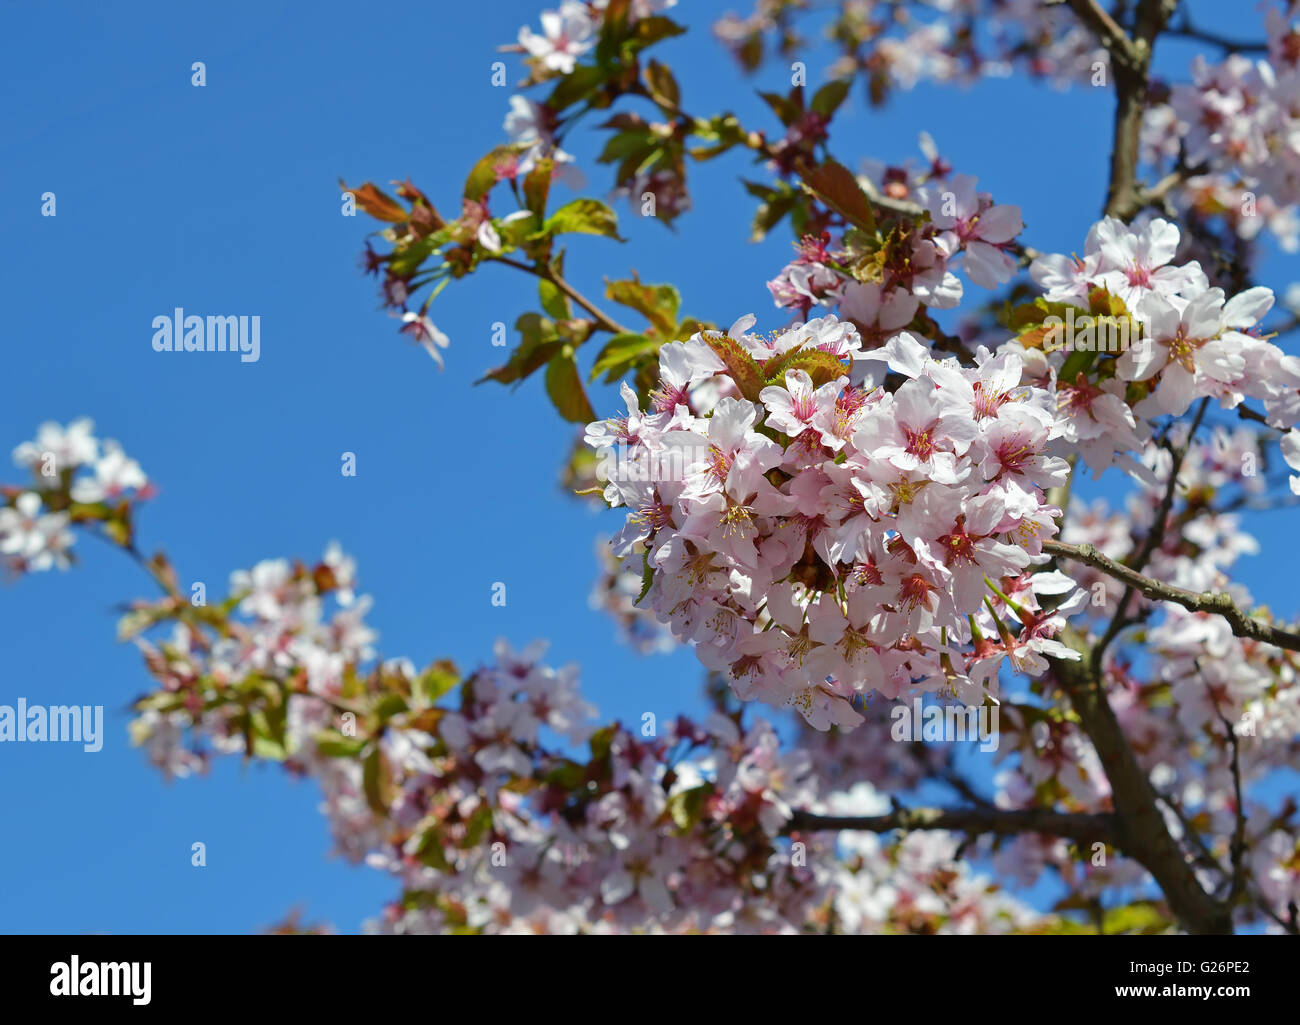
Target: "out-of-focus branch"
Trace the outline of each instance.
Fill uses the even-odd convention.
[[[1249,41],[1235,39],[1197,28],[1191,24],[1190,17],[1185,14],[1178,24],[1169,26],[1165,31],[1170,37],[1184,38],[1208,44],[1219,48],[1228,54],[1248,53],[1263,54],[1268,52],[1268,44],[1263,41]]]
[[[844,816],[820,815],[805,811],[796,811],[786,828],[786,832],[803,832],[852,830],[881,833],[897,830],[942,830],[978,834],[1013,835],[1036,833],[1064,837],[1082,843],[1098,842],[1116,844],[1118,835],[1115,816],[1108,814],[1074,814],[1035,809],[1015,810],[982,807],[954,809],[928,808],[896,809],[888,814],[876,816]]]

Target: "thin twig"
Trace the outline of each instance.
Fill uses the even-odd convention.
[[[1235,814],[1235,827],[1230,847],[1232,868],[1231,883],[1226,902],[1231,907],[1243,889],[1245,880],[1244,863],[1246,821],[1241,779],[1238,738],[1232,724],[1224,714],[1209,682],[1205,678],[1198,659],[1194,659],[1194,664],[1208,691],[1217,716],[1225,729],[1231,753],[1230,767],[1234,786]]]
[[[1208,407],[1208,395],[1200,404],[1183,446],[1176,454],[1171,451],[1172,461],[1166,488],[1149,530],[1140,549],[1127,563],[1128,568],[1140,574],[1163,539],[1174,500],[1179,475],[1195,435]],[[1135,586],[1126,586],[1120,600],[1115,614],[1098,643],[1094,646],[1092,654],[1094,671],[1099,671],[1104,655],[1110,644],[1131,622],[1127,615],[1128,608],[1135,592]]]
[[[494,260],[548,281],[579,306],[592,315],[603,329],[613,334],[622,334],[635,333],[615,320],[586,298],[551,266],[533,266],[498,255]]]

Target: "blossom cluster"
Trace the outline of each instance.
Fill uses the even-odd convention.
[[[119,633],[138,642],[158,689],[139,701],[132,734],[169,778],[202,770],[214,752],[266,758],[317,781],[339,851],[393,876],[403,893],[370,928],[384,932],[844,931],[989,932],[1056,928],[958,860],[963,843],[950,833],[791,832],[794,813],[883,816],[893,795],[952,773],[942,746],[889,743],[888,703],[868,703],[860,730],[808,733],[797,749],[725,702],[700,722],[678,718],[648,729],[595,728],[574,667],[550,668],[541,643],[517,652],[501,641],[491,661],[464,677],[447,661],[420,670],[404,658],[376,662],[377,641],[353,561],[333,544],[314,566],[275,558],[230,575],[230,597],[208,604],[180,594],[169,566],[154,565],[166,596],[130,606]],[[1170,606],[1160,620],[1140,596],[1136,607],[1159,661],[1143,672],[1113,653],[1104,664],[1113,709],[1177,828],[1191,817],[1214,845],[1201,870],[1210,889],[1231,872],[1227,842],[1238,814],[1223,722],[1233,723],[1241,778],[1248,785],[1295,759],[1300,725],[1295,654],[1233,637],[1222,619]],[[680,348],[671,349],[656,407],[684,401],[604,427],[648,445],[652,434],[702,433],[720,466],[762,458],[754,433],[786,450],[767,483],[806,501],[812,487],[792,485],[804,473],[842,468],[879,488],[913,482],[920,494],[952,488],[932,452],[927,481],[860,461],[862,419],[842,438],[834,404],[810,389],[761,388],[752,431],[737,431],[726,412],[747,366],[736,349],[710,334]],[[1251,596],[1225,576],[1233,560],[1255,550],[1235,513],[1215,506],[1265,491],[1252,466],[1256,436],[1240,429],[1190,444],[1179,478],[1186,505],[1151,557],[1150,571],[1193,590],[1227,590],[1246,607]],[[1005,694],[999,759],[1012,759],[994,781],[996,807],[1109,811],[1110,789],[1091,742],[1063,710],[1049,671],[1039,695]],[[1001,391],[994,363],[1013,380],[1014,357],[981,355],[975,372],[936,362],[910,339],[895,339],[876,356],[905,381],[894,393],[872,388],[862,367],[829,383],[862,393],[867,410],[891,402],[899,433],[916,429],[904,390],[919,382],[967,401],[986,393],[992,418],[1019,424],[1018,404],[1044,408],[1025,385]],[[1001,874],[1028,885],[1049,867],[1083,895],[1148,883],[1141,865],[1117,855],[1104,866],[1084,864],[1066,841],[1030,834],[982,850]],[[1247,798],[1248,882],[1262,906],[1278,910],[1300,897],[1294,832],[1285,815]],[[1149,443],[1143,453],[1152,481],[1121,511],[1074,503],[1065,533],[1121,559],[1132,551],[1134,527],[1150,531],[1172,463],[1166,450]],[[1074,585],[1058,574],[989,577],[988,605],[1020,627],[1038,616],[1035,594],[1060,594]],[[19,448],[23,462],[52,453],[65,466],[94,466],[89,423],[77,422]],[[914,497],[881,517],[887,555],[906,543],[927,573],[939,538],[911,538]],[[980,468],[1007,464],[989,436],[951,463],[979,480],[976,508],[1011,481]],[[831,357],[864,356],[849,327],[827,318],[806,327],[808,348]],[[1113,581],[1081,566],[1077,576],[1094,598],[1078,611],[1081,623],[1114,605]],[[729,335],[760,367],[792,346],[746,335],[747,318]],[[852,541],[872,549],[871,532],[807,539],[808,521],[798,519],[810,557]],[[894,652],[922,667],[933,630],[901,639]],[[838,570],[850,614],[864,589],[841,557]],[[950,634],[937,658],[941,668],[966,664]],[[983,633],[1005,639],[1006,626],[976,615]],[[763,614],[770,631],[795,642],[790,625]],[[711,370],[697,381],[686,367],[700,360]],[[880,444],[871,451],[886,463],[898,454]],[[694,442],[680,465],[697,468]],[[946,422],[949,450],[962,428]],[[972,415],[987,436],[999,426]],[[833,488],[822,511],[839,508]]]
[[[1127,452],[1139,451],[1151,434],[1146,422],[1167,414],[1182,415],[1197,399],[1212,399],[1228,410],[1251,398],[1260,400],[1271,425],[1289,428],[1300,418],[1300,360],[1260,337],[1257,325],[1274,304],[1272,290],[1254,286],[1228,299],[1221,288],[1211,286],[1198,261],[1174,264],[1181,234],[1176,226],[1159,217],[1129,226],[1109,216],[1093,226],[1086,239],[1083,256],[1051,254],[1038,257],[1030,266],[1031,277],[1043,288],[1045,301],[1088,309],[1091,298],[1100,288],[1120,303],[1115,315],[1136,321],[1135,338],[1112,358],[1100,359],[1070,374],[1062,374],[1072,354],[1060,348],[1050,352],[1038,341],[1012,340],[1003,349],[1021,355],[1028,379],[1054,390],[1066,427],[1065,439],[1097,473],[1114,461],[1136,470]]]
[[[141,704],[139,717],[130,725],[133,739],[168,778],[187,776],[206,767],[210,749],[222,753],[244,750],[259,741],[297,759],[310,755],[310,736],[331,723],[331,702],[342,697],[349,673],[358,662],[374,655],[375,632],[364,622],[372,599],[355,593],[355,562],[336,544],[330,544],[319,563],[311,567],[281,559],[266,560],[230,575],[232,613],[220,617],[221,629],[212,637],[202,628],[213,620],[177,615],[187,602],[183,596],[134,603],[119,625],[119,637],[135,641],[161,690],[154,700]],[[291,702],[274,731],[258,738],[249,737],[247,708],[214,699],[226,688],[239,688],[250,681],[275,684],[322,700]],[[168,621],[174,624],[166,640],[150,640],[148,633]]]
[[[869,80],[873,103],[883,102],[890,90],[910,90],[923,81],[968,85],[982,78],[1007,77],[1016,66],[1059,87],[1094,81],[1098,66],[1107,67],[1107,55],[1093,32],[1082,25],[1065,4],[1046,5],[1034,0],[1001,0],[997,3],[951,2],[908,5],[872,0],[849,0],[841,5],[827,33],[844,52],[834,63],[830,73],[839,79],[861,74]],[[752,14],[744,17],[729,12],[714,24],[714,34],[751,71],[761,58],[764,37],[775,36],[783,53],[793,53],[802,41],[792,23],[791,15],[807,9],[795,0],[756,0]]]
[[[127,522],[130,503],[149,498],[153,491],[138,463],[126,455],[117,441],[98,439],[93,433],[93,422],[83,418],[64,426],[52,421],[42,424],[35,439],[21,444],[12,452],[15,464],[32,472],[32,481],[25,486],[0,488],[5,504],[0,505],[0,554],[9,568],[18,572],[68,568],[71,563],[71,550],[75,537],[70,528],[74,522],[97,520],[110,524]]]
[[[657,620],[651,611],[636,605],[641,589],[641,577],[636,568],[617,558],[611,549],[609,536],[596,538],[595,551],[599,571],[589,598],[589,606],[603,611],[617,623],[620,640],[642,654],[668,652],[677,646],[670,630]]]
[[[558,9],[542,11],[539,18],[542,31],[538,33],[528,26],[521,27],[518,34],[518,43],[539,75],[568,75],[574,71],[578,59],[594,49],[609,0],[563,0]],[[674,7],[678,0],[633,0],[628,6],[627,19],[631,23]]]
[[[851,324],[828,315],[766,338],[746,333],[755,320],[749,315],[722,334],[700,334],[660,349],[660,389],[645,412],[625,384],[628,417],[591,424],[585,440],[600,452],[623,451],[625,471],[606,474],[605,500],[629,511],[614,552],[644,567],[647,583],[643,598],[709,668],[726,674],[739,698],[795,707],[817,728],[861,722],[852,701],[873,691],[892,698],[915,685],[980,704],[995,687],[1002,659],[1029,672],[1046,667],[1041,654],[1074,655],[1053,637],[1082,596],[1064,574],[1031,571],[1057,527],[1043,489],[1065,483],[1069,464],[1045,451],[1059,431],[1047,392],[1022,385],[1020,359],[981,352],[976,368],[931,359],[922,344],[904,333],[869,354]],[[847,367],[848,360],[886,366],[906,379],[894,392],[871,383],[884,372]],[[1052,595],[1051,610],[1040,608],[1038,595]]]
[[[943,310],[958,306],[964,289],[953,268],[959,255],[963,272],[974,282],[988,289],[1008,282],[1017,268],[1010,251],[1024,226],[1018,207],[994,203],[990,194],[978,190],[976,179],[968,175],[947,176],[948,170],[925,137],[922,146],[935,156],[923,183],[910,190],[930,214],[925,222],[901,224],[866,252],[846,234],[842,248],[830,248],[830,238],[806,238],[798,245],[798,256],[767,284],[777,306],[807,314],[813,306],[838,306],[840,317],[853,320],[865,333],[864,342],[881,342],[909,324],[922,306]],[[889,179],[878,184],[877,189],[889,195]]]
[[[1300,6],[1292,1],[1266,12],[1267,59],[1253,60],[1234,52],[1215,65],[1198,55],[1193,62],[1190,82],[1172,85],[1168,103],[1151,106],[1145,118],[1142,140],[1152,161],[1182,157],[1183,164],[1197,169],[1180,191],[1190,205],[1225,215],[1241,238],[1252,239],[1266,225],[1288,253],[1300,250],[1300,108],[1295,101],[1300,92]]]
[[[798,858],[779,840],[796,808],[850,812],[883,801],[863,783],[851,794],[821,793],[810,754],[783,747],[773,726],[760,720],[747,727],[719,711],[698,724],[682,717],[640,734],[615,726],[592,730],[593,708],[580,696],[576,667],[552,668],[544,663],[545,643],[517,651],[499,641],[493,659],[462,680],[446,662],[421,672],[404,659],[367,667],[375,636],[362,620],[369,601],[354,594],[355,566],[335,545],[315,567],[271,559],[231,576],[233,615],[195,619],[174,601],[136,604],[123,624],[126,636],[173,623],[168,641],[138,640],[159,690],[141,701],[132,734],[169,778],[203,769],[213,752],[269,757],[318,781],[337,846],[346,857],[393,875],[403,893],[370,927],[373,931],[409,933],[468,929],[487,932],[743,931],[792,932],[831,927],[849,931],[976,931],[1032,921],[1034,914],[954,862],[956,840],[936,833],[899,869],[887,842],[843,840],[852,855],[839,858],[833,838],[802,837]]]

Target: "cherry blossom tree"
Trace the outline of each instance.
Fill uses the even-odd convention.
[[[1176,0],[1103,5],[1099,0],[846,0],[819,22],[839,54],[815,89],[798,59],[813,12],[802,0],[765,0],[711,29],[743,74],[793,60],[790,92],[762,94],[772,121],[754,128],[685,96],[660,50],[684,29],[674,0],[566,0],[501,48],[524,68],[497,144],[470,171],[458,198],[446,180],[343,187],[381,224],[363,257],[402,333],[442,362],[463,357],[429,314],[452,280],[509,269],[537,279],[537,308],[518,315],[514,350],[483,379],[512,387],[538,374],[558,416],[579,426],[562,476],[576,501],[612,508],[592,598],[639,651],[690,645],[699,660],[710,712],[647,730],[601,720],[580,691],[577,667],[547,665],[543,641],[517,650],[504,640],[476,666],[379,658],[354,562],[336,545],[314,561],[269,560],[231,575],[228,595],[195,604],[166,555],[141,548],[136,520],[152,489],[140,465],[85,421],[45,424],[13,454],[30,479],[0,489],[0,552],[19,573],[69,568],[80,535],[98,535],[139,563],[159,593],[130,604],[118,633],[139,647],[153,689],[137,701],[132,737],[167,779],[199,773],[218,753],[269,760],[317,781],[338,850],[396,878],[400,895],[369,924],[375,932],[432,932],[1300,932],[1300,837],[1295,799],[1275,782],[1300,755],[1300,624],[1258,604],[1231,570],[1257,548],[1249,517],[1294,503],[1300,472],[1300,360],[1282,347],[1300,323],[1295,285],[1282,306],[1254,277],[1261,245],[1300,249],[1300,3],[1271,3],[1253,41],[1204,32]],[[963,87],[1011,74],[1115,92],[1112,154],[1096,223],[1069,255],[1036,251],[1013,197],[992,197],[921,133],[920,160],[897,166],[830,146],[837,111],[855,89],[875,105],[925,79]],[[609,194],[671,227],[691,211],[690,170],[717,158],[751,162],[754,239],[788,226],[794,255],[765,282],[776,311],[683,309],[676,285],[608,277],[599,304],[571,284],[564,235],[620,236]],[[899,743],[900,717],[921,697],[959,726],[996,713],[997,751],[976,774],[952,735]],[[588,113],[613,171],[597,199],[565,144]],[[1161,37],[1192,39],[1203,51],[1179,82],[1158,80],[1151,59]],[[1078,475],[1124,479],[1124,501],[1085,500],[1073,486]],[[1018,895],[1047,874],[1067,895],[1045,911]],[[587,386],[618,383],[621,406],[597,411]]]

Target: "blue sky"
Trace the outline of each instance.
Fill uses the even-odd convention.
[[[117,438],[162,488],[139,520],[143,546],[165,548],[183,577],[223,594],[229,572],[277,555],[315,557],[335,538],[357,559],[385,656],[451,657],[467,668],[490,656],[493,638],[551,638],[554,662],[580,661],[586,690],[606,719],[699,710],[700,669],[690,652],[641,659],[619,645],[604,616],[587,608],[595,534],[615,523],[565,498],[556,477],[573,431],[553,414],[536,380],[515,391],[471,383],[503,355],[490,345],[491,327],[534,306],[534,281],[503,267],[451,284],[431,313],[452,341],[446,373],[398,335],[356,263],[369,220],[341,217],[337,182],[413,178],[444,212],[454,211],[467,168],[501,139],[508,92],[488,84],[497,46],[537,19],[538,3],[424,4],[371,13],[331,0],[305,5],[227,0],[219,4],[6,5],[0,55],[9,100],[0,151],[0,225],[10,253],[0,290],[7,315],[0,451],[32,437],[39,422],[93,416],[100,435]],[[104,704],[108,737],[96,755],[68,745],[0,745],[1,813],[11,839],[0,851],[0,930],[12,932],[251,932],[295,906],[351,932],[395,893],[387,877],[334,860],[316,789],[269,768],[220,761],[210,777],[166,785],[126,741],[127,705],[149,684],[133,648],[115,643],[115,603],[150,593],[148,580],[121,555],[81,538],[79,568],[0,585],[0,702]],[[922,87],[876,112],[855,92],[834,138],[841,159],[908,157],[922,128],[1000,200],[1023,206],[1029,244],[1047,252],[1078,249],[1101,204],[1113,98],[1101,89],[1062,93],[1016,81],[991,81],[970,92]],[[740,156],[693,168],[695,208],[673,233],[618,209],[628,246],[585,237],[572,244],[567,266],[581,291],[599,296],[601,273],[678,283],[685,312],[726,323],[753,310],[765,330],[782,323],[762,284],[788,259],[787,236],[747,244],[753,202],[735,179],[761,176]],[[728,4],[690,1],[677,12],[693,31],[663,48],[694,111],[734,109],[747,124],[774,128],[751,89],[786,89],[789,75],[772,66],[747,84],[706,30]],[[260,315],[262,360],[244,365],[235,356],[155,354],[150,320],[179,306],[196,313]],[[1244,562],[1242,575],[1261,599],[1294,609],[1294,591],[1263,557]],[[589,142],[573,140],[598,195],[609,181]],[[1297,277],[1294,260],[1269,259],[1262,281],[1279,287]],[[1262,541],[1286,543],[1279,512],[1255,524]],[[1175,43],[1161,51],[1171,70],[1184,68],[1192,49]],[[825,50],[807,55],[811,83],[822,81]],[[616,411],[613,388],[592,393],[599,413]],[[339,475],[341,452],[357,453],[357,477]],[[192,842],[207,844],[207,868],[190,866]],[[508,584],[507,607],[490,605],[492,582]],[[1236,20],[1201,2],[1202,24]],[[191,64],[206,62],[207,87],[190,86]],[[58,216],[40,217],[40,196],[56,193]]]

